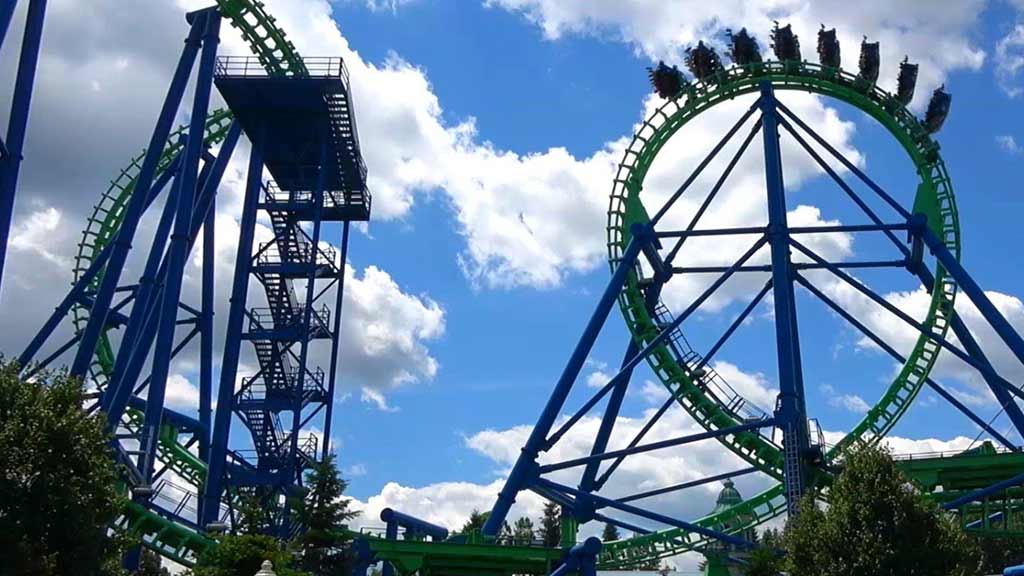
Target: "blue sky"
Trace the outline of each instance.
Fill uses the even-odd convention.
[[[839,27],[848,69],[862,33],[883,41],[882,85],[894,83],[896,60],[906,53],[922,65],[914,111],[921,114],[929,92],[942,81],[953,94],[953,111],[938,138],[957,193],[965,264],[1015,325],[1024,329],[1017,250],[1024,239],[1020,226],[1024,121],[1020,113],[1024,83],[1024,6],[1005,1],[870,3],[856,9],[831,2],[747,3],[718,6],[539,0],[347,2],[279,0],[266,3],[304,55],[343,55],[353,75],[358,119],[375,199],[374,221],[353,235],[341,386],[332,434],[354,495],[372,512],[391,504],[442,523],[457,524],[473,508],[486,508],[559,373],[608,278],[602,242],[612,169],[634,127],[657,101],[650,94],[645,68],[660,58],[681,64],[680,51],[700,38],[721,42],[724,27],[747,26],[765,46],[772,17],[794,22],[804,41],[804,57],[813,61],[813,32],[820,21]],[[94,193],[72,193],[79,188],[97,189],[144,142],[184,30],[180,14],[201,1],[155,2],[134,14],[122,14],[113,0],[53,2],[40,80],[0,322],[35,328],[68,282],[67,265]],[[822,307],[800,296],[800,323],[809,410],[830,433],[848,431],[881,393],[896,368]],[[835,102],[786,94],[786,101],[909,207],[914,176],[889,135],[865,116]],[[771,317],[763,306],[718,358],[732,385],[769,401],[777,385]],[[894,432],[896,450],[963,448],[978,429],[925,392]],[[808,160],[787,156],[787,174],[793,175],[789,207],[812,221],[859,219],[836,187],[809,168]],[[735,464],[718,446],[709,444],[637,465],[619,488],[697,477]],[[725,105],[668,152],[656,172],[665,186],[680,180],[738,114]],[[227,179],[218,217],[218,291],[227,295],[244,157],[238,153]],[[627,338],[619,312],[614,311],[568,404],[575,408],[594,390],[585,384],[618,364]],[[753,291],[740,289],[686,324],[686,335],[706,350]],[[953,362],[941,363],[936,373],[987,419],[999,409],[976,379]],[[646,366],[636,373],[620,428],[633,431],[661,400]],[[738,187],[714,216],[730,225],[744,219],[757,195],[758,148]],[[860,276],[909,311],[921,302],[906,272]],[[181,362],[171,400],[187,411],[195,405],[195,365]],[[680,410],[660,432],[667,437],[694,428]],[[908,344],[907,333],[881,318],[878,325],[898,347]],[[877,253],[878,242],[857,239],[849,250],[854,257]],[[998,350],[997,365],[1019,381],[1024,371]],[[67,134],[105,136],[92,148],[67,143]],[[243,54],[244,46],[227,31],[221,53]],[[702,503],[666,503],[692,516],[703,512]],[[6,353],[21,348],[20,339],[7,334],[0,341]],[[526,498],[513,513],[536,514],[539,503]],[[766,487],[763,478],[739,484],[746,493]],[[561,455],[586,450],[581,435]],[[5,48],[0,65],[9,71],[13,58]],[[694,295],[684,289],[673,296],[677,304]],[[339,231],[329,226],[325,235],[334,243]]]

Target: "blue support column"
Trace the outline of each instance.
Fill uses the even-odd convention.
[[[1,287],[19,174],[27,128],[34,82],[42,36],[46,5],[46,0],[30,0],[29,5],[12,100],[5,145],[7,152],[0,161],[0,287]],[[5,5],[0,11],[0,25],[4,27],[0,32],[6,33],[14,8],[14,0],[3,0]],[[0,35],[0,46],[4,37]]]
[[[71,367],[70,375],[84,378],[92,361],[97,343],[106,325],[108,312],[131,246],[161,156],[189,79],[201,42],[205,19],[201,12],[190,14],[191,28],[150,141],[130,198],[125,209],[125,215],[114,241],[114,246],[93,304],[88,322],[83,332],[81,342]]]
[[[9,28],[17,4],[17,0],[3,0],[0,3],[0,47],[2,47],[6,38],[6,34]]]
[[[156,456],[156,446],[162,419],[167,379],[168,378],[182,284],[189,253],[193,210],[195,206],[199,183],[198,176],[199,164],[204,148],[204,130],[211,94],[221,18],[218,10],[207,10],[200,22],[203,27],[202,52],[191,113],[188,140],[184,153],[180,176],[181,184],[173,231],[168,249],[168,271],[163,290],[150,383],[148,389],[142,443],[145,454],[140,466],[145,483],[151,482]]]
[[[592,448],[591,455],[597,455],[605,452],[630,381],[632,368],[627,373],[619,377],[612,390]],[[586,466],[579,485],[580,490],[588,492],[594,490],[597,473],[600,466],[600,461],[593,461]],[[639,351],[639,345],[631,338],[622,362],[623,367],[627,365]]]
[[[796,327],[795,297],[793,287],[794,278],[791,261],[781,151],[779,143],[778,116],[774,91],[769,82],[761,85],[762,128],[768,201],[769,223],[767,233],[771,253],[772,275],[780,393],[776,417],[777,425],[783,430],[785,450],[785,491],[790,515],[795,514],[797,502],[804,492],[804,474],[802,456],[808,445],[801,364]]]
[[[101,400],[101,406],[108,414],[108,426],[112,429],[120,420],[120,411],[111,412],[110,408],[116,397],[123,396],[127,397],[128,391],[122,393],[118,392],[124,373],[133,354],[140,346],[139,338],[140,332],[150,321],[152,302],[155,295],[157,276],[160,271],[166,244],[172,230],[181,190],[182,179],[179,174],[175,177],[156,228],[153,241],[142,273],[134,291],[134,303],[122,340],[122,344],[115,359],[112,376]],[[128,384],[129,391],[133,386],[134,381]],[[150,347],[146,346],[146,355]]]
[[[628,371],[616,375],[618,380],[612,390],[591,452],[592,456],[605,452],[619,412],[631,379],[633,369],[631,366]],[[595,461],[588,464],[585,469],[578,487],[587,493],[594,490],[600,462]],[[663,284],[659,282],[650,286],[645,296],[645,303],[649,311],[653,311],[658,302]],[[631,362],[640,351],[639,345],[631,337],[621,365],[624,368],[629,367]]]
[[[199,388],[200,392],[198,416],[202,429],[202,434],[199,439],[199,456],[204,461],[208,461],[209,455],[212,409],[213,345],[214,341],[215,275],[216,258],[215,251],[216,198],[213,198],[203,226],[200,334],[200,353]]]
[[[394,521],[388,521],[386,525],[385,539],[390,540],[398,540],[398,524]],[[383,564],[381,574],[383,576],[394,576],[394,566],[389,562],[385,561]]]
[[[208,468],[207,480],[205,484],[199,525],[204,527],[218,521],[219,503],[224,484],[224,475],[226,471],[227,446],[232,414],[231,408],[237,374],[247,295],[257,211],[262,184],[263,163],[262,158],[264,141],[261,134],[250,138],[252,144],[247,175],[246,189],[240,225],[241,234],[237,251],[225,342],[222,361]]]
[[[119,421],[135,388],[156,335],[158,318],[157,312],[160,299],[158,290],[150,300],[142,313],[144,321],[140,330],[138,340],[131,349],[118,351],[118,360],[123,354],[128,357],[123,372],[118,374],[116,363],[114,378],[111,385],[115,391],[113,396],[105,406],[108,422],[112,426]],[[229,161],[240,134],[240,127],[233,123],[221,147],[218,157],[213,163],[209,175],[204,177],[201,195],[190,218],[189,251],[197,238],[202,223],[205,219],[215,196],[221,179]],[[164,258],[156,275],[156,285],[164,285],[170,261]]]
[[[580,576],[596,576],[596,562],[597,556],[602,547],[601,541],[595,537],[590,537],[582,543],[577,544],[567,551],[565,561],[558,569],[551,573],[551,576],[567,576],[573,574]]]
[[[321,459],[326,458],[330,453],[330,443],[333,413],[333,408],[341,339],[341,323],[343,304],[345,276],[349,239],[350,221],[343,222],[340,260],[336,291],[335,313],[331,344],[332,348],[329,370],[327,396],[328,400],[325,410],[324,436]]]
[[[317,273],[317,261],[319,253],[319,241],[321,232],[324,185],[330,165],[330,148],[326,129],[320,137],[320,168],[316,183],[316,188],[313,192],[313,209],[312,232],[309,259],[309,271],[306,277],[306,281],[302,324],[304,337],[300,344],[297,390],[295,390],[292,429],[290,442],[293,462],[299,462],[298,439],[302,423],[303,393],[308,369],[307,364],[309,356],[311,321],[314,311],[315,292]],[[301,483],[301,466],[295,466],[294,479],[296,483]]]
[[[635,232],[597,306],[558,381],[495,503],[491,513],[481,532],[486,536],[497,536],[518,493],[525,488],[538,469],[537,457],[585,362],[615,302],[628,275],[632,270],[644,240],[636,237]]]

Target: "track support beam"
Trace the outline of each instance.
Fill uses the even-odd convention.
[[[780,391],[775,417],[779,428],[783,431],[785,460],[784,479],[788,508],[791,515],[796,514],[798,501],[803,496],[805,477],[803,455],[809,446],[801,362],[798,345],[797,321],[793,286],[794,274],[790,257],[789,235],[778,126],[779,120],[774,91],[770,83],[766,82],[761,85],[760,107],[761,105],[769,222],[767,236],[771,252],[772,278]]]
[[[0,158],[0,283],[2,281],[19,174],[28,124],[35,77],[41,45],[47,0],[29,0],[25,29],[16,76],[6,139],[2,142],[4,150]],[[4,0],[0,13],[0,45],[1,47],[15,8],[15,0]]]

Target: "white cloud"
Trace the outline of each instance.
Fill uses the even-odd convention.
[[[400,8],[418,1],[416,0],[365,0],[366,6],[373,11],[387,11],[395,14]]]
[[[586,379],[586,386],[593,388],[601,388],[609,382],[614,375],[607,373],[600,369],[598,369],[589,374]]]
[[[855,70],[862,35],[880,42],[882,65],[881,86],[895,87],[897,63],[906,55],[921,64],[916,103],[925,103],[929,90],[940,84],[950,71],[963,68],[978,69],[984,60],[984,51],[972,45],[971,34],[985,5],[984,0],[916,0],[895,3],[877,0],[853,4],[839,0],[752,0],[728,0],[712,3],[693,0],[658,2],[601,0],[487,0],[486,4],[521,13],[542,28],[547,38],[556,39],[567,34],[585,34],[615,38],[631,45],[649,58],[682,62],[682,50],[702,39],[718,44],[724,43],[724,29],[745,27],[758,37],[766,52],[773,19],[791,24],[802,40],[802,52],[805,59],[814,61],[815,36],[821,23],[836,28],[842,44],[845,68]]]
[[[268,8],[304,55],[342,55],[351,73],[356,110],[374,197],[374,219],[402,218],[409,213],[418,195],[442,191],[450,201],[458,227],[467,242],[458,259],[467,277],[476,285],[492,287],[552,287],[560,285],[568,275],[592,271],[605,257],[603,231],[612,172],[621,156],[625,140],[608,141],[587,157],[575,157],[563,148],[519,154],[500,149],[479,134],[472,117],[453,123],[443,120],[443,109],[423,70],[393,54],[382,64],[369,63],[348,45],[331,16],[330,4],[322,0],[300,2],[268,2]],[[839,148],[859,162],[859,157],[849,144],[853,128],[815,98],[786,95],[790,106]],[[697,162],[704,152],[681,141],[666,151],[666,156],[679,155],[676,160],[654,168],[649,184],[653,196],[659,187],[674,186]],[[111,173],[143,143],[153,114],[146,108],[118,142],[135,142],[139,145],[92,149],[92,154],[104,153],[104,160],[82,165],[95,173],[97,166],[108,166]],[[718,107],[687,128],[688,141],[704,141],[704,135],[720,134],[742,106],[732,103]],[[84,104],[65,95],[76,93],[73,86],[58,84],[71,81],[55,75],[42,103],[44,116],[55,117],[53,110],[80,110]],[[160,54],[159,65],[147,67],[165,77],[172,64],[167,46],[180,44],[163,39],[184,33],[184,26],[168,25],[161,35],[142,43],[147,54]],[[136,101],[132,90],[105,90],[104,107],[94,114],[104,122],[119,124],[114,111],[129,105],[121,99]],[[60,147],[64,126],[46,129],[49,157],[74,156],[77,151]],[[234,30],[224,28],[221,54],[247,54],[248,49]],[[819,172],[805,159],[786,175],[793,185]],[[758,214],[755,209],[734,217],[716,207],[707,222],[739,222]],[[752,175],[737,174],[741,187],[729,201],[743,200],[758,184]],[[115,66],[92,75],[102,86],[126,75]],[[237,210],[240,197],[236,188],[220,211]],[[203,3],[198,0],[179,0],[180,5],[196,9]],[[646,114],[659,102],[651,96],[642,104]],[[126,67],[134,66],[131,52],[120,59]],[[94,55],[97,62],[113,60],[104,52]],[[55,194],[47,191],[48,205],[57,205]],[[176,17],[166,16],[148,21],[175,22]],[[117,8],[98,4],[98,14]],[[77,126],[77,111],[65,124]],[[78,57],[89,57],[89,51],[79,47]],[[65,46],[59,57],[72,58]],[[67,182],[76,182],[71,174],[64,174]],[[49,78],[46,67],[41,67],[42,77]],[[749,169],[760,173],[755,162]]]
[[[414,382],[433,379],[439,368],[437,360],[431,356],[425,343],[442,337],[445,327],[445,314],[440,305],[428,297],[412,295],[404,292],[388,273],[374,266],[368,266],[360,278],[351,267],[347,267],[343,319],[342,344],[342,363],[356,380],[365,385],[380,389],[387,389]]]
[[[712,367],[730,386],[736,392],[747,401],[752,403],[766,413],[771,413],[775,405],[779,390],[772,387],[767,377],[761,373],[750,373],[742,371],[738,366],[729,362],[719,360],[712,363]]]
[[[343,476],[347,478],[354,478],[364,476],[366,475],[368,471],[367,466],[361,463],[355,463],[343,468],[342,471]]]
[[[587,157],[574,156],[562,147],[522,154],[503,150],[480,135],[472,117],[453,123],[444,120],[442,104],[433,92],[425,72],[394,54],[381,64],[368,63],[348,45],[330,16],[330,6],[324,1],[267,4],[303,54],[342,54],[351,73],[358,119],[375,202],[375,218],[402,218],[412,209],[418,195],[441,191],[449,200],[466,245],[458,258],[465,275],[477,286],[494,287],[528,286],[546,288],[560,286],[568,275],[592,271],[605,259],[604,232],[608,196],[614,168],[621,157],[626,139],[608,141]],[[687,136],[665,151],[665,156],[675,158],[652,170],[650,189],[674,187],[705,153],[699,146],[686,146],[684,141],[706,141],[704,135],[721,134],[735,119],[743,104],[736,102],[717,107],[687,128]],[[786,94],[787,104],[858,164],[863,161],[849,143],[854,125],[842,121],[816,98]],[[807,159],[798,160],[792,172],[793,185],[820,172]],[[707,221],[741,221],[757,210],[732,217],[717,208]],[[239,42],[225,38],[223,53],[246,50]],[[756,182],[751,174],[734,199],[751,192]],[[659,101],[652,96],[643,103],[644,114],[650,113]],[[758,162],[748,165],[760,173]],[[623,135],[632,128],[623,126]]]
[[[1019,74],[1024,67],[1024,24],[1017,24],[1008,34],[998,41],[995,52],[996,76],[1001,87],[1011,97],[1016,97],[1024,93],[1024,88],[1020,85]]]
[[[856,414],[865,414],[870,410],[871,406],[861,397],[855,394],[842,394],[837,392],[833,386],[825,384],[819,386],[819,390],[828,397],[826,402],[831,406],[841,408]]]
[[[891,449],[895,455],[924,454],[939,452],[957,452],[965,450],[973,444],[978,445],[972,438],[959,436],[950,440],[943,440],[934,438],[916,439],[911,439],[900,437],[887,437],[883,443]]]
[[[664,385],[650,380],[645,380],[639,391],[640,395],[647,404],[656,405],[660,405],[668,399],[669,393]]]
[[[901,354],[906,356],[917,341],[919,334],[915,329],[840,281],[817,275],[813,281],[819,288]],[[1011,382],[1024,382],[1024,368],[984,319],[966,295],[962,293],[957,296],[956,305],[957,311],[999,374]],[[949,386],[951,392],[968,405],[991,405],[996,400],[977,371],[947,351],[943,351],[938,358],[932,376],[948,385],[948,380],[954,380],[960,386]],[[920,321],[927,313],[930,297],[923,287],[910,291],[898,291],[882,294],[887,301],[903,312]],[[1017,297],[994,291],[987,291],[986,294],[993,304],[1019,333],[1024,331],[1024,303]],[[861,349],[882,352],[866,337],[858,335],[858,345]],[[947,336],[950,342],[963,349],[951,329]]]
[[[66,229],[67,223],[63,221],[63,213],[55,207],[47,207],[32,212],[16,224],[11,231],[8,244],[10,251],[20,251],[40,257],[47,261],[52,265],[63,268],[70,268],[72,259],[69,254],[64,254],[54,251],[62,246],[54,240],[61,239],[66,240],[70,237]]]
[[[1024,151],[1012,135],[998,135],[995,137],[998,145],[1004,150],[1012,154],[1018,154]]]
[[[170,375],[167,380],[165,392],[165,403],[168,407],[180,410],[196,410],[198,407],[200,394],[199,389],[188,380],[185,376],[176,373]]]
[[[380,391],[365,387],[361,391],[361,401],[372,405],[381,411],[393,413],[401,411],[399,407],[391,406],[384,395]]]
[[[352,524],[358,526],[380,527],[382,523],[379,519],[380,512],[388,507],[455,531],[462,527],[473,511],[488,511],[492,506],[495,498],[502,485],[502,480],[496,480],[488,484],[479,484],[468,482],[442,482],[417,488],[403,486],[394,482],[387,483],[378,495],[370,497],[366,502],[354,501],[353,507],[363,512]],[[512,519],[525,515],[536,519],[541,514],[543,503],[539,496],[524,492],[518,499],[510,514]]]

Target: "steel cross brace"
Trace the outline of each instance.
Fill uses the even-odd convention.
[[[101,250],[54,311],[18,358],[19,366],[23,371],[33,361],[34,357],[77,302],[81,295],[85,294],[94,279],[104,267],[113,249],[113,243],[108,243]],[[155,183],[143,209],[144,212],[156,199],[177,172],[181,155],[177,155]],[[44,367],[60,354],[56,354],[41,363],[37,369]],[[75,342],[79,342],[80,336],[76,335]]]
[[[829,298],[808,280],[802,276],[798,276],[797,281],[812,294],[861,332],[867,336],[876,344],[901,364],[906,364],[906,358],[900,354],[886,342],[863,324],[842,307]],[[925,382],[941,396],[948,401],[975,423],[1009,448],[1016,450],[1016,446],[992,428],[988,424],[950,394],[929,376]]]
[[[588,494],[577,489],[542,478],[536,480],[539,486],[574,496],[578,499],[588,499],[594,502],[595,507],[601,508],[605,507],[612,508],[643,518],[692,532],[747,549],[753,548],[757,545],[739,537],[660,514],[595,494]]]
[[[556,383],[553,391],[496,501],[491,513],[481,532],[485,536],[493,537],[498,534],[518,493],[528,487],[528,481],[537,467],[537,457],[545,444],[549,433],[572,388],[591,350],[627,279],[645,242],[650,242],[651,228],[637,225],[617,267],[559,379]]]
[[[92,360],[98,342],[104,328],[112,297],[117,287],[130,250],[159,161],[189,80],[193,66],[200,48],[207,21],[207,13],[216,11],[216,7],[189,14],[189,20],[192,26],[150,141],[130,198],[126,206],[124,219],[114,241],[111,255],[102,278],[88,322],[83,332],[82,339],[71,367],[70,374],[77,377],[85,377]]]

